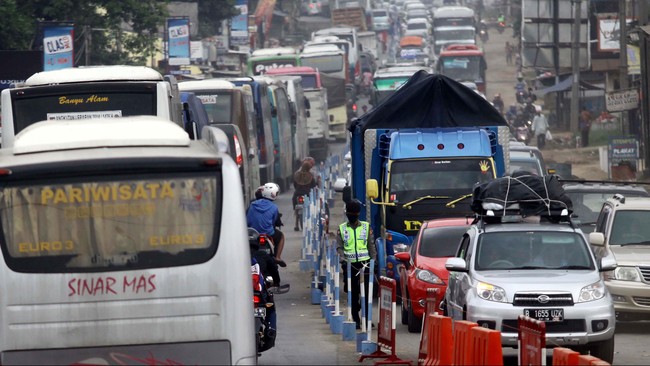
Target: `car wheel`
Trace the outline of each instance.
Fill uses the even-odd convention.
[[[615,341],[613,335],[610,339],[602,341],[596,342],[591,343],[587,346],[590,354],[593,356],[598,358],[610,364],[613,362],[614,354],[614,349]]]
[[[417,333],[421,332],[422,322],[422,320],[416,317],[413,312],[413,306],[411,306],[408,310],[408,320],[407,318],[408,331],[411,333]],[[414,304],[411,302],[410,298],[407,297],[407,302],[408,300],[410,305]]]
[[[408,323],[408,311],[405,307],[406,300],[402,300],[401,303],[401,322],[403,325],[407,325]]]

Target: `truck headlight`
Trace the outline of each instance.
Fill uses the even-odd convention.
[[[580,292],[579,299],[578,297],[578,302],[586,302],[593,301],[601,299],[605,296],[606,290],[605,286],[603,282],[599,281],[588,286],[583,287]]]
[[[433,284],[437,284],[441,285],[445,283],[436,275],[430,271],[428,270],[420,269],[416,269],[416,275],[417,279],[421,280],[421,281]]]
[[[409,250],[409,246],[405,244],[401,243],[399,243],[393,245],[393,249],[394,253],[405,252]]]
[[[477,285],[477,293],[480,298],[486,300],[490,301],[506,303],[507,299],[505,291],[503,288],[486,283],[480,282]]]
[[[635,267],[619,266],[614,270],[614,274],[613,279],[625,281],[641,282],[641,278],[638,269]]]

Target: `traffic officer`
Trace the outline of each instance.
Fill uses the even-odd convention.
[[[369,262],[371,258],[376,260],[376,247],[374,242],[373,233],[369,223],[365,221],[360,221],[359,216],[362,205],[360,201],[354,199],[345,204],[345,211],[347,222],[340,224],[337,233],[337,251],[343,263],[348,259],[351,263],[351,280],[352,314],[353,318],[356,323],[356,328],[360,329],[361,322],[360,315],[361,306],[360,295],[360,271],[364,269],[365,287],[365,298],[368,299]],[[367,301],[363,306],[367,309]],[[347,264],[343,266],[346,268]]]

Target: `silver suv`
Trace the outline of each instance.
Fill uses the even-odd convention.
[[[586,241],[582,231],[569,222],[547,221],[543,218],[538,222],[526,222],[520,217],[505,217],[500,220],[496,218],[479,218],[463,236],[457,255],[446,262],[446,268],[451,272],[445,296],[445,312],[454,319],[476,322],[481,326],[501,331],[503,347],[517,347],[517,317],[522,314],[546,322],[547,346],[564,346],[590,352],[594,356],[611,363],[614,353],[615,314],[612,301],[599,272],[615,270],[616,262],[611,256],[596,260]]]
[[[593,247],[597,257],[611,253],[615,256],[618,266],[614,271],[605,273],[605,283],[612,297],[618,320],[650,320],[650,224],[650,197],[628,197],[618,194],[604,202],[597,220],[595,232],[589,233],[589,240]]]

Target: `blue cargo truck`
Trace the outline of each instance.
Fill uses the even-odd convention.
[[[471,216],[470,203],[474,185],[492,180],[505,174],[509,158],[508,143],[510,132],[505,120],[490,103],[470,89],[448,77],[418,71],[401,88],[370,112],[351,124],[351,133],[352,195],[366,204],[360,219],[370,221],[376,238],[379,270],[399,282],[398,262],[394,256],[396,252],[408,250],[423,221],[438,218]]]

